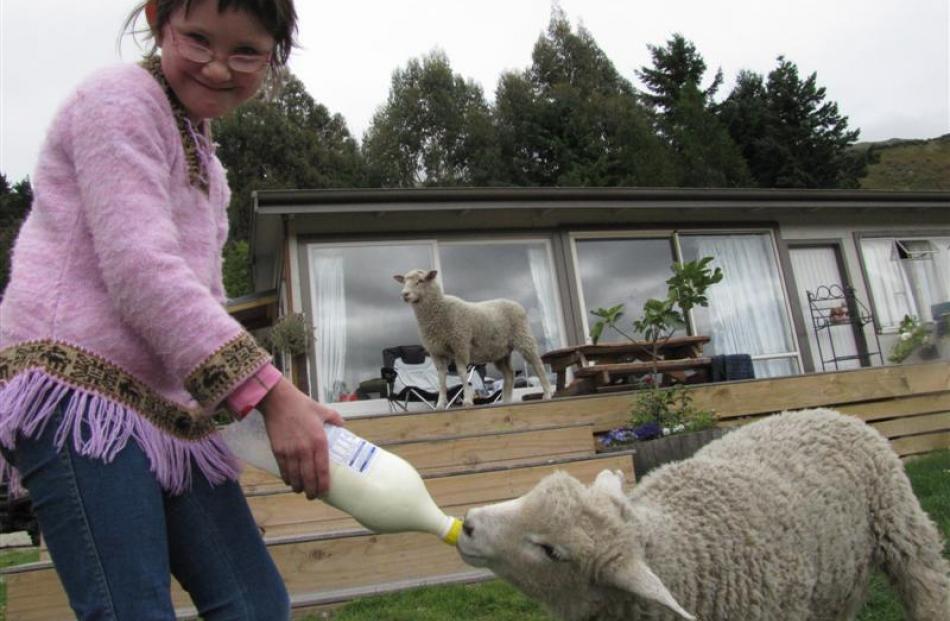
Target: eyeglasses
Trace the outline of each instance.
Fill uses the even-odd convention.
[[[169,30],[176,49],[184,58],[192,62],[203,64],[211,63],[216,57],[215,52],[205,44],[189,35],[183,35],[177,32],[175,28],[169,25]],[[255,73],[261,70],[271,59],[271,52],[266,53],[240,54],[231,54],[226,59],[226,64],[231,70],[241,73]]]

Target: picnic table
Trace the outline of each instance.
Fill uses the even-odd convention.
[[[703,355],[703,347],[711,338],[707,336],[676,336],[659,343],[655,362],[653,358],[653,345],[648,341],[623,342],[577,345],[549,351],[541,356],[543,362],[547,363],[557,375],[555,396],[564,396],[632,389],[639,378],[653,373],[654,369],[663,376],[663,384],[709,382],[712,359]],[[566,385],[568,369],[575,379],[570,385]]]

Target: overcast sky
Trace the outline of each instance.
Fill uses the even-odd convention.
[[[950,13],[947,0],[559,0],[570,22],[585,25],[622,75],[638,84],[634,71],[651,63],[647,45],[662,45],[677,31],[694,43],[710,68],[709,77],[721,66],[726,79],[720,95],[729,93],[738,70],[749,69],[764,75],[773,69],[780,54],[796,64],[803,78],[812,72],[864,140],[935,137],[950,132]],[[501,72],[529,67],[533,45],[548,25],[551,0],[297,0],[302,47],[291,60],[291,67],[317,101],[345,118],[352,133],[360,139],[377,107],[386,102],[393,70],[437,47],[445,51],[455,72],[480,83],[490,101]],[[138,58],[139,50],[127,38],[119,54],[117,43],[120,28],[133,0],[0,0],[0,171],[15,182],[32,172],[41,142],[56,108],[82,78],[97,67]]]

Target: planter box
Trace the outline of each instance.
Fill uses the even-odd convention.
[[[640,479],[651,470],[663,464],[688,458],[704,445],[726,434],[729,430],[720,428],[709,428],[701,431],[671,435],[661,438],[608,448],[605,452],[624,450],[633,450],[634,470],[636,478]]]

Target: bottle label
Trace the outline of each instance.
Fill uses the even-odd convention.
[[[371,465],[379,453],[377,446],[370,442],[350,432],[344,428],[333,425],[326,425],[326,430],[329,446],[329,456],[332,461],[359,473],[365,472]]]

